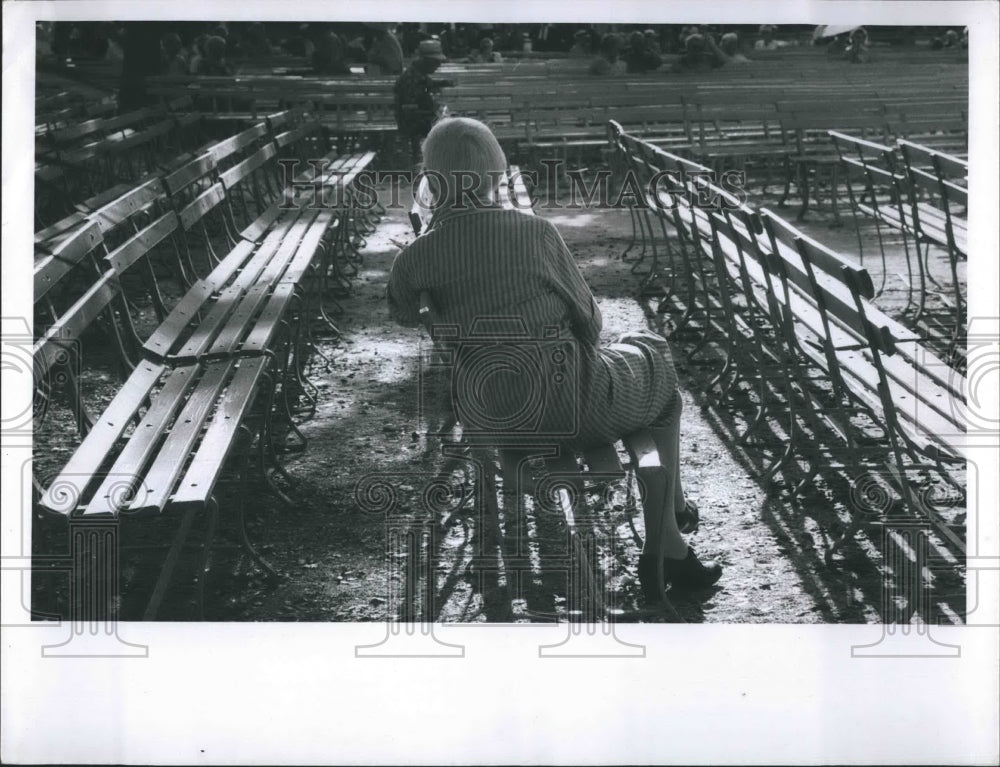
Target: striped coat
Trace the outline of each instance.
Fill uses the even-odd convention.
[[[666,340],[648,331],[624,335],[617,344],[599,345],[602,318],[599,307],[556,227],[545,219],[510,209],[492,208],[437,213],[431,227],[395,258],[386,291],[392,316],[403,325],[418,325],[420,292],[429,291],[437,313],[436,337],[456,339],[450,374],[451,396],[464,432],[500,437],[512,442],[569,442],[582,446],[609,442],[658,419],[672,408],[677,392],[677,379]]]

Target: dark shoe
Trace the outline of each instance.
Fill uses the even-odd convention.
[[[683,534],[690,534],[697,530],[699,525],[700,513],[696,505],[691,500],[686,500],[685,505],[683,509],[675,512],[675,516],[679,530]]]
[[[676,588],[693,589],[702,589],[714,585],[722,575],[722,567],[717,563],[711,562],[706,565],[701,563],[693,549],[689,547],[687,555],[684,559],[663,558],[664,578]]]

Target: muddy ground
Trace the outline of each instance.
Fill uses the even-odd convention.
[[[577,616],[587,605],[576,599],[564,561],[568,545],[558,513],[543,502],[527,501],[522,517],[505,513],[500,521],[476,516],[468,465],[442,457],[441,441],[428,436],[428,420],[420,407],[420,369],[430,343],[423,331],[396,326],[389,318],[384,297],[386,278],[399,243],[413,238],[404,207],[389,210],[367,239],[351,294],[339,299],[338,338],[316,325],[317,351],[307,375],[318,391],[315,414],[300,424],[309,447],[281,457],[289,478],[275,479],[292,503],[284,503],[263,484],[244,485],[250,539],[282,576],[271,580],[239,545],[234,513],[240,488],[233,482],[218,488],[223,513],[211,552],[203,613],[198,612],[194,575],[202,552],[196,545],[187,549],[159,618],[173,620],[262,621],[371,621],[422,616],[441,621],[548,621]],[[672,332],[676,313],[657,314],[657,299],[637,297],[639,279],[621,257],[631,237],[630,215],[621,210],[539,211],[557,224],[602,306],[605,342],[628,330],[650,326],[672,339],[685,403],[681,437],[683,481],[688,495],[701,509],[701,527],[689,539],[702,558],[721,561],[726,572],[712,593],[669,595],[683,621],[723,623],[868,623],[911,614],[906,604],[893,599],[901,574],[888,565],[905,545],[883,537],[879,527],[864,525],[833,555],[829,548],[857,505],[847,480],[831,467],[796,500],[786,493],[795,473],[763,485],[760,471],[784,444],[782,431],[762,429],[751,445],[737,441],[757,408],[748,393],[719,404],[705,394],[722,361],[711,346],[693,355],[694,335]],[[664,621],[676,618],[642,609],[636,578],[637,535],[642,535],[641,513],[630,504],[628,489],[620,483],[594,489],[588,504],[598,536],[596,564],[618,620]],[[150,591],[176,519],[124,521],[121,538],[122,618],[136,617]],[[954,557],[932,541],[932,554],[945,564],[931,573],[929,619],[960,623],[965,609],[964,579]],[[832,228],[828,209],[812,211],[803,227],[819,240],[848,253],[857,252],[857,233],[845,208],[844,227]],[[37,614],[65,613],[66,574],[42,573],[35,576],[34,603]],[[889,311],[901,311],[905,303],[904,268],[898,240],[888,239],[888,281],[880,302]],[[50,426],[38,436],[35,462],[59,465],[70,455],[73,437]],[[66,549],[63,521],[35,515],[35,551],[56,554]],[[869,249],[865,264],[879,280],[881,269],[873,226],[863,222],[861,236]],[[524,569],[514,572],[510,552],[521,519]],[[759,204],[773,204],[777,189],[752,197]],[[93,371],[107,391],[114,391],[108,372]],[[935,271],[947,269],[944,254],[931,254]],[[191,540],[197,542],[206,522],[197,520]]]

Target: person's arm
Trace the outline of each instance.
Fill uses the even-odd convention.
[[[595,297],[584,279],[570,251],[556,228],[550,224],[546,231],[547,254],[551,270],[551,278],[554,289],[566,303],[569,309],[573,331],[578,338],[588,343],[594,344],[598,343],[602,325],[602,316]]]
[[[713,66],[718,67],[723,65],[728,62],[728,57],[720,50],[715,41],[714,34],[710,32],[707,32],[703,35],[706,41],[707,47],[713,58]]]
[[[391,268],[386,292],[390,316],[398,323],[406,327],[414,327],[421,324],[419,305],[420,289],[414,286],[411,280],[404,255],[407,251],[403,250],[397,255]]]

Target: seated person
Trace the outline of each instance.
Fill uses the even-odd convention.
[[[478,50],[469,56],[467,60],[471,63],[501,63],[503,59],[502,55],[498,52],[494,51],[494,44],[492,38],[486,37],[480,41]]]
[[[192,61],[192,73],[196,75],[211,76],[220,76],[233,74],[225,58],[226,50],[226,39],[214,35],[207,38],[204,42],[204,55]]]
[[[316,74],[337,75],[351,75],[347,54],[346,46],[340,36],[331,31],[321,31],[313,40],[315,46],[311,58],[313,70]]]
[[[646,41],[647,49],[659,57],[662,53],[659,36],[655,29],[645,29],[644,34]]]
[[[851,32],[848,38],[846,47],[844,52],[847,59],[853,63],[865,63],[869,61],[869,54],[868,35],[864,27],[858,27]]]
[[[592,61],[588,69],[589,73],[595,75],[606,75],[618,73],[623,69],[619,60],[621,48],[621,39],[616,33],[606,33],[601,39],[598,54]]]
[[[591,36],[589,30],[577,30],[574,34],[574,42],[569,52],[571,57],[576,58],[588,58],[592,56],[591,43]]]
[[[676,73],[689,72],[706,72],[722,66],[726,63],[725,57],[715,43],[711,33],[701,34],[692,34],[686,39],[684,52],[677,58],[671,67],[671,71]]]
[[[776,50],[788,46],[787,41],[778,40],[775,36],[778,28],[774,25],[766,24],[759,27],[759,36],[754,45],[754,50]]]
[[[384,25],[379,25],[375,32],[371,47],[368,53],[369,72],[373,74],[388,74],[397,75],[402,73],[404,61],[402,46],[390,28]]]
[[[626,65],[626,73],[641,73],[658,69],[662,64],[662,60],[659,55],[649,50],[645,35],[641,32],[635,31],[629,36],[628,45],[624,57]]]
[[[186,75],[189,70],[189,62],[184,54],[182,41],[177,33],[166,33],[160,40],[162,60],[161,72],[165,75],[177,76]]]
[[[476,381],[476,387],[455,386],[452,393],[455,414],[461,413],[463,429],[480,433],[488,440],[516,439],[517,443],[584,448],[606,444],[639,429],[650,428],[664,467],[662,507],[644,506],[645,544],[639,559],[639,578],[646,600],[658,600],[661,562],[665,580],[677,587],[705,588],[721,577],[721,565],[701,563],[680,533],[677,514],[686,508],[680,473],[679,443],[681,398],[669,344],[664,337],[646,330],[623,335],[617,343],[601,344],[602,311],[557,228],[545,218],[502,206],[497,193],[508,164],[504,152],[486,124],[467,118],[445,118],[433,127],[422,146],[424,168],[444,178],[444,188],[434,189],[435,209],[428,229],[397,255],[388,278],[387,295],[390,314],[403,325],[420,325],[420,292],[428,290],[437,310],[437,321],[455,327],[453,381]],[[547,352],[534,356],[530,370],[500,364],[486,376],[472,369],[483,365],[481,332],[496,333],[518,326],[526,335],[510,344],[518,349],[547,347]],[[579,381],[581,386],[550,386],[537,423],[518,427],[511,414],[521,414],[537,389],[539,375],[547,381]],[[500,347],[500,357],[487,356],[486,366],[524,355],[507,356]],[[457,192],[468,188],[468,174],[477,182],[470,198]]]
[[[723,35],[720,40],[719,48],[725,58],[727,64],[746,64],[752,61],[739,51],[739,41],[737,33],[730,32]]]

